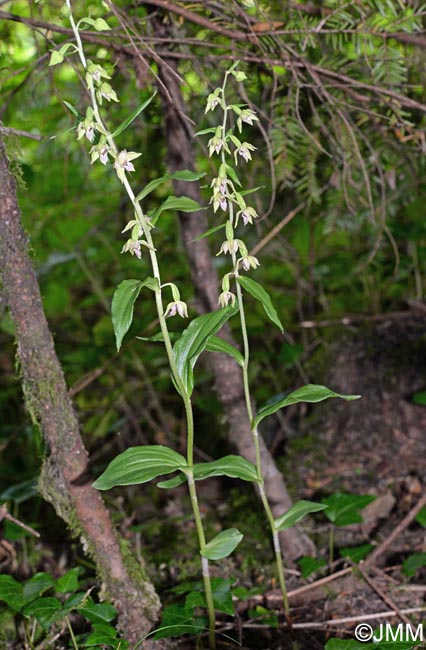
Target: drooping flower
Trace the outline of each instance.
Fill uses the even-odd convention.
[[[185,302],[180,300],[178,300],[168,304],[165,313],[165,317],[172,317],[178,315],[183,318],[188,318],[187,306]]]
[[[218,303],[222,308],[225,308],[230,302],[233,307],[235,305],[236,297],[232,292],[228,291],[225,291],[220,294],[219,298]]]
[[[242,144],[237,147],[234,153],[235,161],[237,165],[238,163],[238,156],[240,156],[247,162],[252,159],[252,157],[251,152],[257,149],[256,148],[256,147],[247,142],[243,142]]]
[[[257,258],[253,256],[248,255],[243,257],[239,260],[239,264],[245,271],[249,271],[251,268],[255,269],[260,266],[260,264]]]

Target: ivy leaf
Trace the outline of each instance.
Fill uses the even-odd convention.
[[[377,498],[370,495],[357,495],[346,493],[336,492],[329,497],[322,499],[322,503],[329,507],[324,511],[328,519],[336,526],[346,526],[355,523],[362,523],[363,520],[358,511],[359,511]]]
[[[229,556],[235,549],[242,540],[243,536],[237,529],[233,528],[222,531],[211,540],[205,547],[203,551],[200,551],[201,555],[210,560],[219,560]]]
[[[192,394],[194,384],[193,375],[193,368],[201,353],[205,350],[210,337],[217,333],[229,318],[238,312],[238,308],[230,306],[195,318],[184,331],[173,347],[178,372],[188,396]]]
[[[196,464],[193,469],[195,480],[203,480],[215,476],[227,476],[233,478],[238,478],[247,481],[253,481],[257,482],[258,478],[256,468],[251,462],[242,457],[234,455],[229,455],[211,462]]]
[[[136,447],[130,448],[120,454],[112,461],[98,479],[94,482],[93,487],[100,490],[107,490],[113,487],[121,485],[133,485],[147,482],[162,475],[170,473],[187,466],[187,462],[183,456],[172,449],[159,445],[148,445],[146,446]]]
[[[56,591],[63,594],[76,591],[79,586],[79,582],[78,578],[80,571],[79,567],[75,567],[67,572],[56,581]]]
[[[61,603],[56,597],[43,597],[35,600],[23,608],[22,613],[24,616],[33,617],[38,621],[46,632],[53,622],[57,613],[62,607]]]
[[[144,111],[147,106],[151,103],[156,94],[156,91],[153,95],[146,100],[134,111],[121,123],[113,133],[111,137],[115,138],[126,130],[131,123],[138,117],[140,113]]]
[[[29,579],[25,584],[23,588],[23,604],[26,605],[40,596],[49,589],[54,586],[55,580],[47,573],[42,572],[36,574]]]
[[[161,621],[161,626],[155,633],[153,637],[155,640],[163,638],[168,638],[185,634],[198,634],[204,630],[206,626],[198,624],[194,620],[193,609],[180,604],[174,604],[164,608]]]
[[[283,332],[284,328],[273,305],[270,297],[266,290],[262,286],[262,285],[250,278],[243,276],[238,276],[237,281],[243,289],[262,304],[265,312],[271,321],[278,327],[281,332]]]
[[[293,505],[288,511],[276,519],[275,520],[275,528],[277,531],[284,530],[293,526],[308,514],[320,511],[325,509],[329,506],[321,503],[317,503],[305,500],[300,500]]]
[[[6,575],[0,575],[0,601],[4,601],[9,607],[15,611],[19,611],[24,603],[23,595],[23,585],[16,580],[12,576]]]
[[[341,398],[347,400],[354,400],[359,398],[359,395],[345,395],[336,393],[324,386],[312,384],[308,384],[285,396],[282,394],[275,397],[260,408],[256,416],[253,421],[253,426],[257,426],[264,418],[276,412],[280,409],[300,402],[315,403],[334,397]]]
[[[112,626],[104,624],[97,624],[93,626],[93,630],[84,643],[84,647],[108,647],[113,648],[116,650],[127,650],[129,646],[127,641],[117,638],[117,630]]]
[[[143,287],[147,287],[154,291],[159,287],[156,279],[150,277],[143,281],[132,279],[122,281],[118,286],[114,294],[111,307],[112,319],[116,340],[117,351],[120,349],[123,339],[130,327],[133,319],[133,315],[134,305]]]
[[[152,224],[155,225],[158,219],[163,212],[167,210],[176,210],[182,212],[192,212],[204,209],[199,203],[192,199],[188,197],[182,196],[178,197],[174,196],[169,196],[151,215],[150,213]]]
[[[111,623],[117,615],[116,609],[109,603],[96,603],[89,597],[84,604],[84,606],[78,608],[78,612],[93,624],[101,623]]]
[[[234,358],[241,367],[244,365],[244,359],[241,353],[234,347],[222,338],[216,336],[212,336],[208,339],[205,350],[213,352],[221,352],[226,354]]]

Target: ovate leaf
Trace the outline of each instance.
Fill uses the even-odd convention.
[[[100,17],[94,20],[94,27],[96,31],[107,31],[111,29],[109,25],[107,23],[103,18]]]
[[[133,319],[134,304],[138,297],[142,288],[147,287],[155,291],[158,285],[154,278],[148,278],[144,281],[136,280],[135,279],[125,280],[120,283],[115,292],[113,297],[111,310],[112,312],[112,319],[116,340],[117,351],[120,349],[123,339],[130,327]]]
[[[64,55],[58,50],[54,50],[51,54],[51,55],[48,66],[54,66],[63,62],[64,60]]]
[[[322,567],[326,566],[327,562],[324,558],[318,558],[305,556],[296,561],[302,573],[303,578],[305,579]]]
[[[238,478],[247,481],[258,481],[257,471],[255,466],[243,457],[233,455],[229,455],[211,462],[196,464],[193,469],[195,480],[203,480],[213,476],[227,476],[233,478]]]
[[[129,485],[140,484],[149,481],[162,475],[170,473],[187,466],[187,462],[183,456],[172,449],[159,445],[146,445],[148,446],[134,447],[128,449],[116,457],[108,466],[101,476],[94,482],[93,487],[100,490],[106,490],[119,485]]]
[[[296,503],[285,513],[276,519],[275,520],[275,530],[284,530],[293,526],[308,514],[326,509],[327,505],[321,503],[317,503],[305,500],[301,500]]]
[[[156,91],[152,96],[145,101],[134,111],[121,123],[113,133],[112,136],[114,138],[121,134],[139,115],[148,106],[155,96]]]
[[[221,352],[226,354],[234,358],[241,367],[244,365],[244,359],[241,353],[234,347],[222,338],[215,336],[211,336],[208,340],[206,346],[206,350],[213,352]]]
[[[358,495],[346,493],[336,492],[329,497],[322,499],[322,503],[329,507],[324,511],[328,519],[336,526],[344,526],[356,523],[362,523],[362,517],[359,513],[359,511],[375,500],[376,496],[366,495]]]
[[[212,539],[200,553],[203,556],[210,560],[219,560],[229,556],[235,549],[242,540],[243,536],[237,529],[233,528],[222,531]]]
[[[419,568],[426,567],[426,553],[422,552],[416,552],[405,559],[402,566],[402,570],[404,574],[409,577],[413,577]]]
[[[284,330],[283,326],[279,318],[278,314],[273,305],[270,297],[266,290],[262,286],[262,285],[248,277],[238,275],[237,280],[240,285],[246,291],[253,297],[261,303],[265,312],[271,321],[282,331]]]
[[[361,395],[347,395],[339,394],[321,385],[308,384],[287,395],[282,394],[275,397],[259,409],[252,425],[256,426],[266,417],[276,412],[280,409],[300,402],[315,403],[334,397],[341,398],[347,400],[353,400],[358,399]]]
[[[193,369],[198,358],[205,349],[210,337],[217,333],[228,319],[238,311],[238,308],[230,306],[195,318],[184,331],[181,336],[176,342],[173,349],[176,361],[177,369],[186,391],[188,395],[191,395],[193,388]]]
[[[344,558],[346,557],[350,559],[353,563],[358,563],[361,561],[369,554],[374,545],[366,543],[355,547],[344,547],[339,550],[339,555]]]

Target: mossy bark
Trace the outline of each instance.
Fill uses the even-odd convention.
[[[28,251],[28,241],[21,224],[15,181],[11,174],[3,143],[0,139],[0,267],[4,297],[15,326],[17,347],[26,405],[33,419],[41,429],[48,452],[43,464],[39,485],[41,495],[53,505],[57,513],[68,525],[73,534],[80,537],[87,552],[96,564],[103,592],[115,605],[119,613],[119,624],[129,642],[135,643],[149,631],[157,620],[160,609],[159,599],[143,567],[129,566],[128,554],[123,554],[118,537],[113,528],[109,514],[98,492],[87,482],[77,480],[87,471],[88,455],[81,438],[79,426],[68,392],[63,373],[54,348],[54,343],[44,312],[35,272]]]

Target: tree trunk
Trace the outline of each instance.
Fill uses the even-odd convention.
[[[84,548],[94,561],[102,583],[102,595],[113,602],[119,613],[119,625],[128,640],[134,644],[149,631],[157,619],[160,609],[160,602],[143,566],[139,565],[116,535],[107,510],[98,492],[88,483],[83,484],[76,479],[85,473],[88,463],[88,455],[81,438],[79,428],[45,315],[35,272],[28,251],[28,241],[21,224],[15,181],[10,172],[3,143],[0,139],[0,265],[4,296],[15,326],[17,346],[26,406],[33,420],[41,429],[47,449],[39,482],[39,491],[46,500],[52,503],[57,513],[68,525],[73,534],[80,537]]]
[[[215,387],[229,425],[229,435],[231,443],[237,448],[239,453],[250,461],[255,463],[255,453],[246,409],[241,371],[235,361],[226,355],[211,352],[208,357],[215,379]],[[194,170],[194,156],[191,143],[193,136],[189,121],[185,119],[186,108],[182,97],[174,59],[169,59],[159,64],[159,75],[161,82],[159,90],[163,105],[169,165],[171,171],[186,169]],[[190,243],[208,229],[207,219],[203,210],[189,214],[179,213],[181,236],[190,267],[200,314],[217,309],[218,303],[218,280],[207,238]],[[284,480],[262,438],[260,436],[261,456],[266,493],[275,517],[280,515],[292,505]],[[288,563],[301,556],[314,553],[314,546],[308,536],[297,526],[279,533],[284,556]],[[174,181],[175,195],[185,195],[201,203],[201,197],[197,184],[180,181]],[[157,35],[168,29],[156,18],[156,29]],[[225,333],[226,338],[232,343],[229,328]]]

